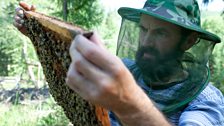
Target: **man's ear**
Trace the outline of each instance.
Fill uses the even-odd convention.
[[[191,34],[190,32],[190,36],[189,34],[185,41],[181,46],[181,50],[185,51],[192,47],[196,42],[197,44],[198,37],[198,33],[196,32],[192,32]]]

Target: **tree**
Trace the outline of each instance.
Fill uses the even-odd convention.
[[[224,45],[223,40],[224,42],[224,33],[223,28],[224,30],[224,25],[220,25],[223,21],[221,17],[213,17],[211,18],[205,19],[205,21],[203,23],[202,27],[209,31],[213,32],[214,33],[220,37],[222,42],[217,44],[214,49],[213,54],[210,58],[209,65],[210,63],[211,75],[211,82],[223,92],[224,92],[224,61],[222,60],[224,56],[224,50],[223,52]],[[214,23],[215,22],[217,23]]]
[[[21,65],[21,61],[20,63],[21,57],[21,49],[22,49],[20,45],[23,45],[21,39],[17,37],[18,35],[18,34],[15,30],[15,28],[11,25],[12,23],[12,19],[13,15],[12,10],[15,10],[15,7],[13,3],[7,3],[3,2],[0,7],[2,14],[1,12],[0,21],[0,28],[1,26],[0,33],[0,58],[1,56],[0,65],[0,76],[8,76],[14,74],[18,74],[18,72],[22,69],[18,69],[18,66]]]
[[[210,58],[209,63],[211,71],[211,80],[215,86],[219,88],[223,93],[224,91],[224,68],[224,62],[222,61],[222,57],[224,57],[224,52],[223,50],[224,46],[224,42],[223,44],[224,38],[223,39],[224,34],[224,30],[223,32],[224,27],[223,23],[224,13],[224,9],[221,15],[223,18],[213,16],[210,18],[205,19],[205,20],[202,25],[202,27],[209,31],[213,32],[214,33],[220,37],[221,37],[221,43],[217,44],[214,49],[213,54]],[[214,0],[203,0],[203,3],[206,5],[213,1]],[[224,3],[224,0],[223,1]]]
[[[52,14],[58,17],[62,18],[66,21],[73,23],[76,25],[81,26],[87,29],[90,29],[100,24],[103,19],[103,8],[99,5],[99,1],[97,0],[81,0],[83,1],[77,0],[54,0],[56,1],[59,8],[62,8],[59,10]]]
[[[34,63],[39,62],[32,44],[27,37],[23,36],[13,25],[13,17],[15,12],[15,8],[19,5],[17,0],[10,0],[8,1],[0,1],[0,12],[4,12],[0,14],[0,28],[1,26],[0,33],[0,58],[1,56],[0,63],[0,76],[24,76],[23,80],[24,79],[30,79],[27,73],[25,72],[28,72],[28,66],[26,60],[27,60]],[[48,1],[41,1],[42,4],[43,2],[43,6],[41,7],[37,0],[31,0],[29,4],[33,4],[38,6],[38,10],[47,12],[51,12],[51,8],[45,8],[45,6],[53,5]],[[36,70],[34,69],[33,73],[37,74],[37,68]],[[44,7],[45,9],[42,8]]]
[[[120,25],[120,20],[118,19],[120,19],[116,11],[107,11],[109,12],[105,13],[104,18],[101,22],[102,23],[98,26],[94,27],[100,35],[102,37],[104,44],[108,50],[115,54],[116,50],[116,46],[117,38],[119,31],[118,22]]]

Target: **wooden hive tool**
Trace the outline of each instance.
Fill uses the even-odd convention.
[[[77,34],[84,34],[87,38],[91,36],[92,33],[87,32],[81,28],[46,15],[37,12],[29,11],[24,11],[25,16],[25,20],[24,25],[27,30],[27,35],[31,40],[34,46],[40,62],[42,66],[45,77],[48,83],[50,92],[53,97],[58,104],[63,108],[66,115],[70,120],[74,126],[110,126],[109,118],[107,110],[101,107],[93,105],[90,103],[82,99],[78,94],[74,93],[71,89],[67,87],[65,83],[66,73],[70,64],[71,60],[69,54],[69,49],[71,42]]]

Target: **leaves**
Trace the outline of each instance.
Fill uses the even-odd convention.
[[[100,5],[98,0],[81,0],[83,1],[77,0],[67,0],[67,9],[62,7],[65,5],[63,5],[65,0],[56,0],[59,10],[52,14],[58,17],[63,18],[63,17],[65,13],[62,12],[67,11],[67,14],[66,18],[67,21],[79,26],[81,26],[87,29],[90,29],[100,24],[103,19],[103,9]],[[64,10],[65,9],[67,10]]]
[[[214,33],[220,37],[222,42],[217,44],[216,45],[214,49],[213,54],[211,57],[209,62],[211,71],[211,82],[213,82],[215,86],[219,88],[223,93],[224,91],[224,63],[223,59],[224,55],[224,49],[223,51],[224,46],[224,42],[223,44],[224,38],[224,33],[223,29],[224,29],[223,21],[221,17],[214,17],[212,18],[206,19],[203,24],[202,27],[211,32]]]
[[[16,69],[17,65],[20,65],[20,60],[19,62],[21,55],[21,49],[22,49],[20,45],[22,45],[22,43],[21,38],[19,41],[17,38],[18,33],[16,33],[14,28],[12,26],[3,23],[0,27],[5,29],[0,29],[0,54],[1,58],[0,65],[0,76],[4,76],[9,75],[18,70],[19,69],[15,70],[15,67]]]

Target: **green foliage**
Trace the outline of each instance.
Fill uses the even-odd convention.
[[[4,12],[0,14],[0,28],[1,26],[0,33],[0,58],[1,56],[0,63],[0,76],[22,76],[26,77],[22,79],[24,79],[28,77],[25,73],[28,67],[26,63],[25,64],[25,59],[31,62],[31,63],[35,62],[34,63],[38,62],[38,58],[37,57],[33,46],[29,39],[20,33],[13,25],[13,19],[15,11],[15,8],[19,6],[17,0],[11,0],[7,1],[1,1],[0,8],[0,12]],[[43,1],[33,0],[29,0],[31,1],[24,1],[29,4],[33,4],[36,5],[38,11],[42,12],[47,14],[53,11],[52,6],[56,6],[50,2],[52,1],[45,0]],[[38,70],[34,71],[35,72]]]
[[[32,44],[29,39],[25,37],[12,25],[13,21],[13,17],[15,12],[15,8],[19,5],[17,0],[10,0],[8,1],[0,1],[0,12],[4,12],[0,14],[0,56],[1,56],[0,63],[0,76],[19,76],[26,72],[28,66],[27,66],[25,62],[25,58],[32,63],[33,62],[39,62]],[[103,10],[100,6],[98,0],[90,1],[86,0],[81,2],[77,0],[75,1],[70,0],[68,3],[68,8],[69,12],[68,17],[68,21],[72,22],[85,28],[91,28],[95,26],[100,24],[103,19]],[[48,15],[58,14],[58,18],[62,17],[61,13],[61,9],[56,6],[57,3],[51,1],[45,0],[41,1],[35,0],[23,0],[31,5],[32,4],[36,6],[38,12],[44,13]],[[58,6],[62,6],[59,1]]]
[[[67,126],[69,123],[69,121],[63,112],[62,108],[56,104],[52,97],[45,100],[44,101],[44,102],[39,101],[33,102],[27,102],[27,104],[23,105],[20,104],[16,105],[4,104],[0,104],[0,126]]]
[[[1,108],[0,115],[0,125],[3,126],[35,126],[34,124],[36,119],[33,114],[36,112],[37,112],[35,108],[34,110],[34,106],[30,106],[14,105],[12,106],[8,105],[0,104],[0,110]]]
[[[205,20],[203,23],[203,27],[209,31],[213,32],[214,33],[220,37],[222,42],[217,44],[214,49],[213,54],[210,59],[211,76],[211,80],[217,88],[218,87],[223,93],[224,91],[224,63],[223,59],[224,55],[224,33],[223,29],[224,29],[223,19],[220,17],[214,17],[206,19]]]
[[[117,38],[119,31],[118,23],[119,25],[120,23],[120,21],[116,11],[110,11],[112,12],[107,12],[104,17],[106,17],[102,20],[101,25],[100,25],[95,28],[102,38],[105,45],[108,50],[114,54],[115,54],[116,50],[116,46]]]
[[[67,10],[68,12],[67,21],[79,26],[82,26],[83,28],[90,29],[94,27],[95,26],[99,25],[103,19],[103,9],[99,4],[98,0],[81,0],[83,1],[77,0],[67,0],[68,6]],[[63,15],[63,1],[65,0],[56,0],[57,4],[58,4],[59,10],[58,10],[54,13],[53,14],[62,19]]]
[[[1,55],[0,64],[0,76],[6,76],[10,75],[15,74],[19,71],[21,71],[21,67],[19,68],[17,67],[21,65],[21,54],[23,42],[21,38],[17,37],[19,36],[15,29],[11,24],[2,22],[0,24],[1,29],[0,30],[0,57]],[[2,20],[4,20],[3,18]]]
[[[1,26],[0,33],[0,57],[1,55],[0,64],[0,76],[4,75],[8,75],[9,73],[9,69],[8,64],[12,64],[13,62],[12,55],[12,51],[10,52],[8,49],[7,43],[12,41],[13,37],[10,37],[8,41],[4,39],[7,38],[5,37],[11,34],[4,33],[6,32],[4,31],[8,32],[9,27],[4,25],[8,22],[8,19],[5,14],[3,14],[8,12],[5,11],[6,7],[5,9],[4,7],[7,3],[1,1],[0,8],[0,12],[5,12],[3,13],[0,13],[0,28]],[[13,48],[10,48],[11,51]]]
[[[15,8],[19,5],[17,0],[9,0],[7,1],[0,1],[0,38],[0,76],[19,76],[23,75],[28,76],[26,72],[28,67],[25,61],[30,61],[30,63],[35,63],[39,61],[36,55],[35,50],[32,44],[29,39],[20,33],[13,25],[13,17],[15,12]],[[19,104],[10,106],[0,105],[0,126],[32,126],[41,125],[39,126],[48,125],[59,125],[66,126],[69,122],[63,111],[59,106],[51,105],[43,103],[39,103],[38,105],[34,104],[27,105],[23,105]],[[104,15],[102,9],[96,0],[92,1],[84,0],[86,1],[69,1],[74,4],[69,5],[68,21],[81,26],[88,29],[96,27],[102,23]],[[58,14],[58,18],[62,17],[61,13],[55,3],[51,1],[47,0],[41,0],[43,1],[35,0],[24,0],[26,3],[35,5],[37,9],[36,11],[52,16],[52,14]],[[105,37],[109,39],[113,36],[111,31],[108,36],[108,34],[102,31]],[[105,22],[106,26],[112,30],[115,26]],[[110,30],[103,28],[107,32]],[[35,76],[37,76],[37,74],[34,70]],[[79,4],[84,6],[78,6]],[[21,78],[25,80],[26,78]],[[4,112],[1,111],[4,110]]]
[[[69,119],[65,116],[64,112],[61,107],[57,106],[56,106],[52,109],[54,109],[54,112],[51,113],[44,117],[40,118],[37,124],[37,126],[67,126],[69,123]]]
[[[0,18],[0,28],[1,26],[0,33],[0,57],[1,55],[0,64],[0,76],[20,76],[23,72],[26,67],[24,63],[24,45],[28,45],[28,47],[31,47],[26,52],[32,58],[36,61],[37,61],[37,57],[35,57],[35,52],[33,48],[32,47],[32,45],[25,36],[22,35],[13,25],[13,19],[15,11],[15,9],[18,5],[18,1],[14,1],[12,0],[10,1],[2,1],[1,3],[0,10],[4,12],[5,13],[0,13],[1,17]]]

